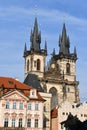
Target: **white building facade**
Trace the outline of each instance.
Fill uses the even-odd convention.
[[[44,101],[45,101],[37,91],[37,90],[21,83],[12,79],[6,78],[6,81],[10,81],[11,84],[12,82],[12,86],[10,83],[10,86],[6,85],[8,82],[6,83],[5,81],[3,91],[1,91],[0,104],[0,129],[6,129],[6,128],[10,130],[11,129],[16,129],[18,130],[19,128],[29,130],[43,130],[43,111]],[[13,88],[13,83],[14,85],[16,82],[16,84],[17,89]],[[1,89],[3,88],[1,87],[0,87]],[[4,79],[3,77],[2,79]]]
[[[73,103],[71,104],[70,102],[66,101],[64,102],[59,106],[58,111],[58,130],[66,130],[64,126],[61,125],[61,121],[62,122],[66,120],[67,120],[67,118],[70,113],[74,116],[77,116],[78,119],[83,122],[83,121],[87,120],[87,103],[86,102],[78,104]]]

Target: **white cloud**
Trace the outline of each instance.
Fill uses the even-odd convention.
[[[37,16],[38,16],[40,20],[41,17],[44,22],[51,22],[49,23],[58,22],[62,22],[60,21],[64,22],[63,21],[73,24],[83,26],[87,26],[87,19],[83,19],[73,16],[68,13],[58,10],[54,9],[53,10],[42,8],[38,8],[37,11]],[[7,19],[9,20],[16,20],[17,22],[17,19],[22,19],[20,18],[24,19],[23,18],[27,19],[31,19],[30,15],[31,16],[35,16],[35,9],[33,8],[26,9],[26,8],[15,7],[3,8],[1,6],[0,11],[0,17],[7,20]],[[10,16],[10,19],[9,18]]]

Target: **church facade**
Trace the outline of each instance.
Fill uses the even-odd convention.
[[[41,92],[50,93],[52,94],[51,105],[51,109],[52,109],[59,105],[66,100],[72,103],[78,103],[80,102],[79,95],[79,91],[78,86],[79,82],[76,79],[76,66],[77,56],[76,49],[74,46],[74,51],[72,54],[70,51],[70,42],[69,37],[67,34],[66,27],[64,23],[63,26],[62,33],[59,37],[59,52],[60,53],[56,54],[54,49],[50,60],[48,64],[48,66],[46,66],[47,48],[47,44],[45,40],[44,49],[41,49],[41,33],[38,29],[38,25],[37,18],[35,18],[35,21],[33,30],[31,30],[30,39],[30,44],[31,42],[30,48],[28,51],[25,43],[24,56],[23,54],[25,61],[25,78],[24,83],[28,85],[30,85],[34,87],[34,83],[36,88],[37,85],[37,89]],[[35,84],[37,83],[38,85]]]

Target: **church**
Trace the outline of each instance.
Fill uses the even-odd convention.
[[[55,53],[55,49],[53,50],[52,55],[47,65],[46,64],[46,59],[48,52],[47,44],[45,40],[44,48],[42,50],[41,45],[41,33],[38,28],[38,22],[36,17],[35,19],[34,26],[32,30],[31,28],[30,39],[30,48],[31,49],[27,50],[27,45],[25,44],[24,52],[23,56],[25,60],[25,76],[24,83],[32,86],[39,90],[39,92],[51,93],[52,94],[51,105],[51,109],[52,109],[59,105],[66,100],[72,103],[78,103],[80,102],[79,95],[79,91],[78,87],[79,83],[76,79],[76,62],[78,58],[77,57],[76,47],[75,46],[72,54],[70,51],[70,40],[68,35],[67,34],[65,23],[63,25],[62,32],[60,36],[59,34],[59,42],[58,40],[59,48],[59,53],[57,54]]]

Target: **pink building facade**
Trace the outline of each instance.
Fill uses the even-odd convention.
[[[43,130],[43,108],[44,100],[40,95],[37,90],[22,83],[11,78],[5,78],[1,77],[0,80],[0,90],[1,88],[0,95],[0,129],[19,129],[21,128],[21,130],[23,129],[26,130]]]

